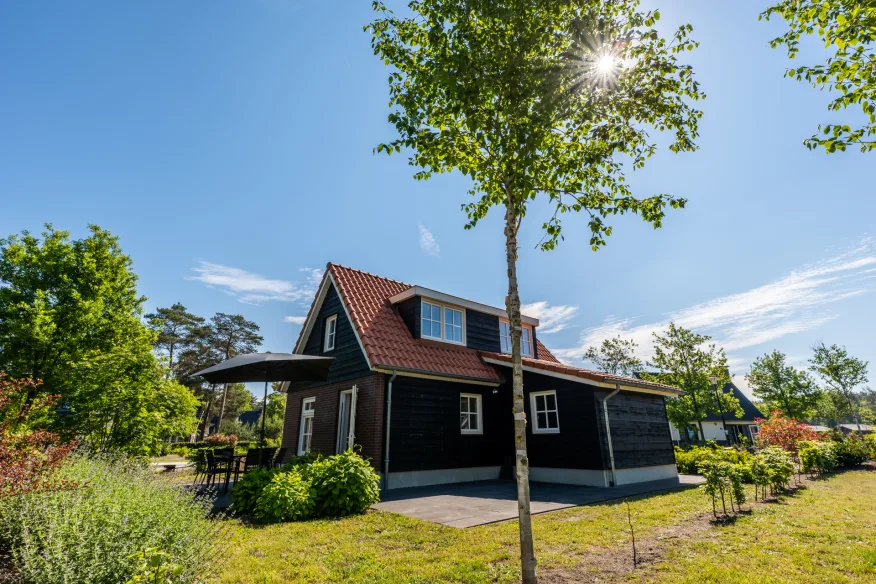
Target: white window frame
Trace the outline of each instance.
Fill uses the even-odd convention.
[[[420,327],[420,334],[421,338],[444,342],[463,346],[467,345],[466,320],[466,309],[455,305],[440,303],[430,299],[421,298]],[[422,326],[424,307],[427,305],[437,307],[440,311],[440,337],[436,336],[425,335]],[[446,338],[446,322],[445,315],[447,310],[453,310],[461,313],[461,342]],[[431,309],[429,322],[437,322],[431,319]]]
[[[559,417],[559,405],[555,389],[546,391],[534,392],[530,394],[530,410],[533,421],[532,432],[535,434],[560,434]],[[541,411],[546,413],[555,411],[557,420],[557,428],[540,428],[538,422],[538,418],[537,414]],[[555,409],[538,410],[536,397],[549,395],[554,394]]]
[[[477,422],[477,429],[463,429],[460,425],[460,432],[464,435],[479,435],[483,434],[482,396],[478,394],[460,393],[460,417],[464,414],[471,416],[472,412],[462,412],[462,398],[467,398],[469,399],[468,403],[471,404],[471,399],[475,399],[476,409],[475,415]]]
[[[499,327],[500,345],[500,352],[507,354],[511,354],[512,350],[511,346],[510,321],[506,319],[500,319]],[[521,338],[521,356],[533,358],[533,332],[532,327],[524,324],[522,325]],[[529,345],[529,352],[524,351],[525,344],[523,335],[526,331],[529,336],[529,340],[525,343]],[[503,325],[506,325],[508,330],[508,335],[503,335]],[[503,345],[505,340],[507,340],[507,347]]]
[[[337,328],[337,319],[338,315],[334,314],[326,318],[325,321],[324,342],[323,351],[326,352],[334,350],[336,346]]]
[[[302,401],[299,429],[298,456],[302,455],[311,449],[309,444],[306,451],[304,447],[305,431],[305,421],[309,419],[310,421],[310,431],[309,435],[312,443],[313,427],[313,420],[315,412],[315,404],[316,396],[304,398]],[[313,407],[309,409],[305,406],[308,404],[313,404]]]

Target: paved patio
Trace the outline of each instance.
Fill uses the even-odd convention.
[[[476,526],[518,518],[516,484],[512,481],[484,481],[478,482],[392,490],[382,493],[382,501],[372,507],[379,510],[393,512],[447,526],[461,528]],[[678,480],[670,479],[626,485],[614,488],[602,488],[539,483],[531,483],[531,507],[533,515],[572,507],[592,504],[645,494],[692,487],[704,483],[702,476],[680,475]]]

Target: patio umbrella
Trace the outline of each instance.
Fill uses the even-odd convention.
[[[335,358],[295,354],[266,352],[262,353],[242,354],[196,373],[210,383],[265,382],[264,397],[262,412],[261,441],[264,444],[267,390],[269,382],[310,382],[327,380],[329,367]]]

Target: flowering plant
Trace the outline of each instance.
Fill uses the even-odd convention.
[[[768,420],[756,417],[755,421],[758,425],[757,443],[759,448],[764,448],[773,446],[781,448],[788,452],[797,453],[797,444],[802,441],[819,441],[825,438],[812,429],[810,425],[788,418],[779,410],[774,410]]]

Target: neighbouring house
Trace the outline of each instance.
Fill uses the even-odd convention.
[[[702,428],[705,440],[711,440],[724,444],[737,444],[741,442],[743,437],[750,443],[754,442],[758,429],[755,419],[766,417],[731,380],[723,388],[724,393],[732,393],[739,401],[743,411],[743,416],[739,419],[732,413],[724,412],[723,420],[720,413],[709,413],[702,423]],[[694,433],[690,430],[680,430],[670,423],[670,429],[673,442],[682,443],[694,440]],[[724,429],[726,425],[726,434]]]
[[[857,433],[860,425],[853,423],[843,423],[836,426],[844,434],[849,435],[847,434]],[[860,432],[863,434],[871,434],[874,430],[874,426],[872,425],[861,423],[860,426]]]
[[[331,455],[355,444],[383,477],[385,489],[513,477],[514,453],[509,325],[505,310],[329,263],[294,350],[299,354],[334,356],[327,383],[283,385],[288,394],[282,445],[299,454],[309,450]],[[528,450],[532,481],[605,486],[677,477],[664,397],[679,395],[679,390],[666,385],[567,366],[559,362],[538,338],[538,320],[524,316],[522,342]]]

